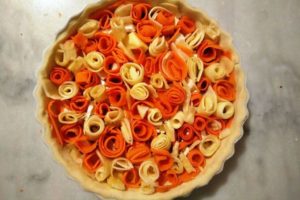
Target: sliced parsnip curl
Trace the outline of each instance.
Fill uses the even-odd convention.
[[[151,143],[151,148],[153,149],[162,150],[166,150],[168,151],[170,149],[171,145],[171,141],[169,137],[165,134],[160,133],[157,137],[153,138],[153,139]]]
[[[64,110],[66,111],[61,112],[58,116],[58,121],[63,124],[74,124],[78,122],[79,120],[83,118],[84,114],[85,113],[78,113],[74,111]]]
[[[179,129],[183,124],[185,120],[184,121],[185,115],[182,111],[180,111],[176,113],[170,120],[171,126],[175,129]]]
[[[178,157],[174,157],[173,155],[174,165],[172,166],[172,170],[173,170],[178,174],[184,173],[183,172],[184,168],[182,163],[180,159]]]
[[[205,76],[211,80],[213,82],[215,82],[225,77],[226,75],[226,70],[224,66],[225,65],[223,65],[219,63],[215,63],[213,64],[212,64],[205,68],[204,72]]]
[[[58,87],[58,93],[60,96],[62,100],[70,99],[76,95],[78,93],[79,89],[78,84],[77,86],[76,82],[72,81],[67,81],[65,82]]]
[[[106,89],[104,85],[97,85],[93,87],[90,87],[84,90],[83,95],[86,99],[91,100],[93,100],[97,102],[104,100],[106,97],[106,92],[105,94]]]
[[[125,185],[119,177],[111,176],[109,176],[107,180],[107,184],[111,187],[118,190],[124,191],[126,189]]]
[[[154,193],[155,191],[155,189],[154,184],[148,184],[142,181],[141,184],[141,185],[140,189],[143,194],[149,195]]]
[[[231,118],[234,114],[234,110],[235,111],[233,103],[232,103],[228,101],[222,101],[217,104],[216,116],[222,119],[227,119]]]
[[[154,88],[161,89],[163,88],[168,89],[169,87],[169,86],[166,80],[162,74],[160,73],[156,73],[158,74],[153,74],[150,79],[150,83]]]
[[[104,121],[97,115],[93,115],[87,119],[84,123],[83,130],[84,128],[84,133],[90,140],[94,140],[98,139],[100,135],[103,131],[105,127]]]
[[[199,145],[199,149],[205,157],[210,157],[217,151],[220,146],[220,140],[217,136],[213,135],[208,135],[204,137]]]
[[[200,104],[197,108],[197,112],[205,116],[209,116],[215,113],[217,109],[217,96],[215,92],[214,91],[210,85],[207,91],[203,96],[200,102]]]
[[[102,53],[95,51],[91,51],[93,52],[89,52],[84,58],[85,62],[87,63],[87,67],[90,71],[94,72],[98,72],[102,70],[104,61],[104,55]]]
[[[233,61],[232,61],[228,58],[224,56],[223,56],[220,61],[220,64],[224,66],[225,68],[225,69],[226,76],[230,76],[228,75],[233,71],[235,66]]]
[[[74,73],[78,72],[80,70],[85,67],[86,67],[86,64],[84,58],[80,56],[78,56],[75,60],[74,59],[68,67],[68,71],[69,70]]]
[[[213,22],[211,23],[205,27],[205,31],[209,38],[213,39],[211,40],[216,40],[220,35],[220,30],[216,24],[216,23]]]
[[[190,48],[193,49],[197,48],[203,40],[205,36],[205,32],[201,30],[198,27],[194,32],[189,34],[185,36],[185,41]]]
[[[65,43],[61,44],[59,44],[59,48],[56,50],[55,59],[54,57],[56,64],[57,64],[64,67],[68,65],[71,61],[75,60],[77,56],[77,51],[74,42],[71,40],[67,40]]]
[[[146,116],[149,109],[149,107],[142,105],[138,105],[137,108],[138,112],[142,119]]]
[[[157,164],[152,160],[147,160],[143,162],[142,162],[139,168],[139,175],[143,182],[145,182],[147,184],[154,184],[155,182],[159,177],[159,170]]]
[[[130,123],[128,119],[129,118],[124,118],[121,122],[121,130],[123,137],[128,144],[133,144],[133,139]]]
[[[111,160],[110,160],[106,158],[102,155],[101,154],[99,150],[96,151],[96,152],[98,156],[101,161],[102,164],[101,165],[96,171],[95,173],[95,177],[97,181],[102,182],[106,180],[111,174]]]
[[[175,130],[172,125],[170,121],[165,121],[164,124],[164,128],[167,136],[170,138],[171,142],[174,142],[175,140]]]
[[[86,23],[81,26],[78,30],[78,32],[82,33],[85,37],[89,38],[93,37],[93,36],[97,31],[99,28],[99,22],[96,20],[90,19],[86,21]]]
[[[190,79],[194,82],[199,82],[201,78],[204,68],[203,63],[200,58],[196,55],[192,55],[194,56],[188,58],[187,61],[188,72]]]
[[[157,37],[153,40],[149,46],[149,51],[150,55],[155,57],[164,52],[168,49],[168,44],[164,36],[162,37]]]
[[[104,118],[105,123],[108,124],[120,124],[122,120],[124,117],[124,113],[122,109],[118,107],[111,106],[110,109],[111,110],[107,112]]]
[[[155,108],[150,108],[148,112],[148,114],[147,118],[149,122],[155,126],[159,126],[162,125],[162,114],[159,109]]]
[[[142,82],[140,83],[138,83],[133,86],[130,90],[130,96],[135,99],[140,101],[145,100],[149,97],[150,93],[148,89],[148,85],[146,83]]]
[[[195,107],[191,105],[191,91],[187,83],[184,80],[183,85],[183,86],[186,92],[186,97],[185,101],[183,105],[183,113],[185,117],[184,116],[184,121],[190,124],[192,124],[194,121],[194,117],[196,112],[196,108]]]
[[[179,143],[180,142],[176,141],[173,146],[172,149],[172,153],[171,153],[173,157],[178,157],[179,151]]]
[[[130,85],[134,85],[142,81],[144,77],[144,70],[142,66],[138,64],[129,62],[122,65],[120,70],[120,74],[122,78],[126,83]]]
[[[192,165],[189,160],[184,153],[180,153],[179,157],[181,162],[182,162],[184,168],[187,172],[188,173],[194,172],[195,170],[195,169]]]

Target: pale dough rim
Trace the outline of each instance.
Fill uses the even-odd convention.
[[[51,136],[50,126],[45,108],[46,98],[43,88],[44,80],[47,79],[49,68],[53,59],[53,51],[58,45],[62,41],[71,33],[78,28],[90,12],[100,7],[105,6],[115,0],[102,0],[102,1],[88,5],[81,13],[70,20],[66,28],[61,31],[57,37],[53,45],[45,52],[42,66],[37,73],[37,84],[34,91],[34,95],[37,102],[36,117],[43,127],[43,137],[48,146],[53,151],[53,157],[56,161],[64,166],[68,173],[69,177],[78,181],[84,189],[95,193],[103,199],[123,199],[134,200],[145,199],[143,200],[158,199],[163,200],[172,199],[181,196],[188,196],[194,189],[206,185],[212,178],[214,176],[222,171],[225,161],[231,157],[234,153],[234,149],[235,143],[243,136],[243,126],[249,115],[247,105],[249,98],[249,94],[246,85],[246,79],[243,71],[240,66],[239,58],[232,45],[232,39],[229,34],[221,30],[222,45],[234,51],[233,59],[236,63],[235,68],[237,80],[237,98],[235,103],[236,111],[234,120],[230,129],[231,134],[222,140],[220,149],[208,161],[204,171],[192,180],[174,188],[167,192],[161,193],[155,193],[151,195],[145,195],[134,190],[120,191],[113,189],[105,183],[99,183],[92,179],[85,173],[83,172],[82,168],[77,166],[70,158],[66,157],[62,149]],[[204,12],[198,8],[195,9],[188,5],[185,1],[175,0],[171,0],[165,1],[159,0],[155,2],[170,2],[176,4],[184,13],[188,13],[189,16],[207,22],[216,22]]]

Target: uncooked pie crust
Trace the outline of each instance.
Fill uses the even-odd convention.
[[[107,0],[102,1],[87,6],[82,13],[72,18],[65,29],[59,34],[53,46],[48,49],[45,55],[43,64],[37,75],[37,85],[34,92],[37,102],[37,118],[44,128],[44,139],[53,152],[54,159],[64,166],[70,177],[79,182],[87,190],[95,193],[103,199],[126,199],[130,200],[167,199],[172,199],[181,196],[187,196],[196,188],[204,186],[211,180],[213,176],[221,172],[223,168],[225,161],[231,157],[234,153],[234,149],[235,143],[243,136],[243,125],[248,116],[247,104],[249,97],[245,82],[245,76],[240,66],[240,62],[237,54],[232,45],[232,39],[228,34],[221,30],[220,41],[220,45],[223,49],[227,49],[233,52],[232,60],[235,62],[236,84],[237,96],[235,102],[235,114],[233,122],[228,132],[228,136],[221,140],[221,145],[219,149],[211,158],[207,158],[207,162],[203,171],[196,177],[192,180],[184,183],[164,193],[156,193],[149,195],[142,194],[133,189],[125,191],[115,190],[105,183],[99,183],[88,176],[80,166],[76,165],[64,148],[58,145],[54,138],[51,135],[50,123],[48,121],[48,116],[45,108],[48,102],[47,97],[44,90],[45,82],[48,78],[49,72],[54,63],[54,51],[62,41],[68,37],[72,33],[77,30],[90,13],[98,9],[106,6],[115,1]],[[185,1],[179,0],[156,0],[157,4],[168,2],[177,5],[180,13],[188,16],[204,24],[215,22],[202,11],[191,7]]]

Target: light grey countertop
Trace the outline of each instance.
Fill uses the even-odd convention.
[[[190,4],[204,10],[221,24],[221,27],[230,32],[234,39],[234,43],[241,56],[241,63],[248,77],[247,85],[251,96],[249,104],[250,117],[245,126],[245,136],[236,144],[236,154],[225,165],[224,171],[213,178],[209,185],[194,191],[188,199],[223,200],[250,200],[255,199],[262,200],[273,199],[271,200],[300,199],[300,59],[300,0],[189,0]],[[41,127],[34,117],[35,103],[32,93],[36,82],[35,73],[41,62],[43,50],[52,43],[56,34],[67,22],[70,17],[80,12],[87,3],[95,2],[95,0],[0,0],[0,143],[0,200],[65,200],[98,199],[94,194],[83,191],[78,183],[74,182],[67,177],[64,169],[53,161],[50,151],[41,139]]]

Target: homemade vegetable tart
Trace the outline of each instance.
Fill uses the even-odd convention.
[[[202,12],[191,8],[182,1],[110,1],[106,0],[87,7],[80,15],[72,19],[67,27],[59,36],[53,47],[47,52],[44,65],[39,73],[36,94],[38,101],[38,117],[45,128],[45,137],[57,160],[66,168],[70,176],[79,181],[83,187],[104,198],[125,199],[169,199],[188,194],[195,188],[205,185],[217,173],[221,171],[224,163],[234,152],[234,144],[243,134],[242,126],[248,114],[246,106],[248,99],[248,95],[237,55],[232,46],[231,38],[219,28],[217,24]]]

